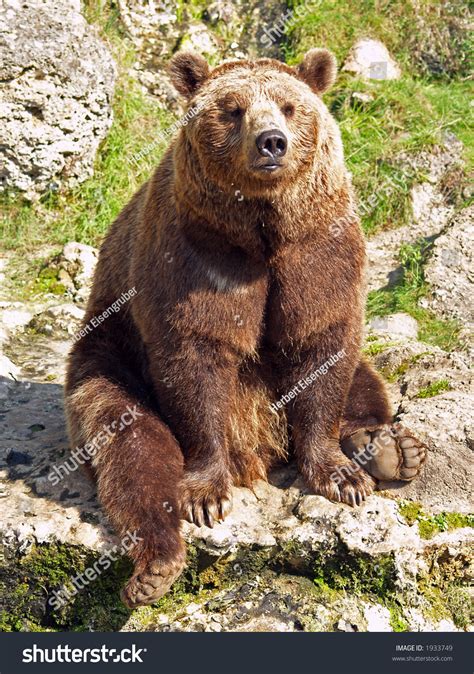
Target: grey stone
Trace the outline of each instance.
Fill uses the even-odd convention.
[[[408,314],[400,313],[393,314],[381,317],[375,317],[369,321],[369,329],[371,333],[385,334],[390,336],[394,336],[398,338],[412,338],[416,339],[418,334],[418,322]]]
[[[366,79],[386,80],[399,79],[401,75],[400,68],[391,56],[386,47],[383,43],[377,40],[364,38],[358,41],[353,47],[342,69],[351,72]]]
[[[59,281],[65,286],[73,300],[76,302],[84,304],[87,300],[89,294],[98,257],[98,253],[97,249],[89,245],[75,242],[70,242],[65,245],[60,255],[52,260],[49,266],[57,272]]]
[[[112,119],[111,105],[115,76],[115,66],[107,48],[80,14],[78,3],[66,0],[4,0],[0,8],[0,62],[0,191],[8,189],[20,190],[27,198],[34,199],[43,192],[77,184],[92,174],[94,158],[99,145],[109,129]]]
[[[438,237],[435,242],[433,252],[425,270],[425,277],[430,287],[430,296],[426,302],[427,306],[444,318],[454,318],[459,320],[471,331],[474,327],[474,207],[470,206],[459,212],[453,219],[445,233]]]
[[[288,11],[284,3],[278,1],[264,2],[260,0],[237,0],[231,3],[219,0],[208,5],[198,18],[197,13],[187,6],[172,0],[165,2],[156,1],[144,3],[137,0],[119,0],[120,17],[137,52],[137,60],[133,66],[132,73],[151,94],[156,97],[167,107],[181,114],[183,110],[182,102],[173,87],[167,72],[168,62],[177,49],[191,49],[200,53],[213,62],[259,56],[274,57],[279,55],[286,15]]]

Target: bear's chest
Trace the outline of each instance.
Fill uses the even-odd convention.
[[[323,332],[333,324],[351,317],[357,309],[360,290],[360,275],[356,265],[349,259],[344,259],[322,248],[309,244],[305,246],[300,244],[286,249],[284,254],[276,256],[270,263],[270,275],[265,314],[265,340],[276,347],[285,349],[297,344],[304,344],[310,336]]]

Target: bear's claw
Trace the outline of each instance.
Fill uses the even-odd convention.
[[[326,466],[315,474],[312,479],[306,481],[310,489],[315,493],[323,496],[332,501],[345,503],[354,507],[362,504],[374,490],[375,482],[369,474],[361,470],[360,467],[351,462],[341,462],[341,465]]]
[[[200,527],[204,525],[212,528],[216,522],[224,520],[230,513],[232,509],[232,495],[229,487],[225,486],[209,488],[205,494],[202,486],[197,493],[189,487],[184,488],[181,498],[181,511],[183,519]]]

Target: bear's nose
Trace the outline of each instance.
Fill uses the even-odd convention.
[[[287,150],[287,138],[280,130],[276,129],[265,131],[258,135],[256,139],[256,145],[259,152],[263,156],[273,158],[284,156]]]

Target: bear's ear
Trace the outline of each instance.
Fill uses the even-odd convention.
[[[210,69],[208,63],[200,54],[193,52],[179,52],[170,60],[169,71],[172,82],[177,91],[187,98],[189,98],[195,93],[208,77],[210,73]]]
[[[303,60],[297,68],[297,72],[300,78],[304,80],[311,88],[315,93],[321,94],[330,88],[335,81],[337,73],[337,62],[335,57],[331,52],[326,49],[321,49],[315,48],[308,51],[304,56]]]

